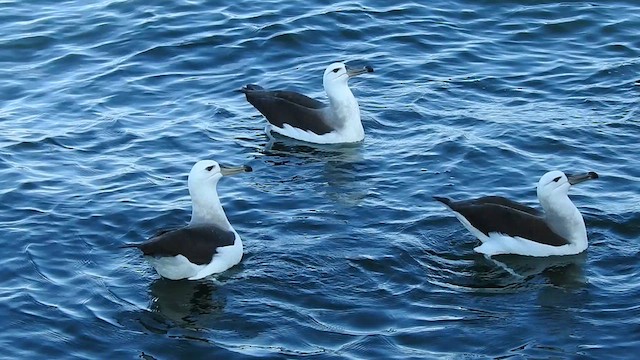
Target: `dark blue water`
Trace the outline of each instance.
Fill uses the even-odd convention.
[[[633,85],[640,77],[640,5],[634,1],[584,2],[435,0],[425,5],[413,2],[237,1],[227,5],[214,1],[0,1],[0,280],[1,358],[167,359],[214,358],[412,359],[439,358],[632,358],[640,348],[640,150],[640,87]],[[500,265],[472,251],[478,243],[443,206],[431,199],[434,194],[461,198],[489,194],[504,195],[535,206],[535,183],[550,169],[599,172],[601,179],[572,188],[571,195],[586,220],[591,247],[579,256],[544,259],[502,257]],[[245,257],[239,265],[214,279],[192,282],[162,280],[137,252],[117,248],[124,243],[142,241],[160,228],[183,225],[191,214],[185,176],[198,159],[252,165],[254,172],[220,181],[219,190],[228,217],[245,242]],[[312,147],[291,141],[269,143],[263,131],[265,121],[236,90],[247,82],[299,91],[321,98],[323,68],[337,60],[373,65],[377,72],[350,81],[361,107],[366,136],[363,143],[346,146]]]

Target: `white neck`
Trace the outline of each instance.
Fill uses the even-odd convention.
[[[550,196],[543,199],[539,199],[541,205],[545,211],[546,222],[553,231],[567,240],[579,248],[586,249],[587,245],[587,238],[586,227],[582,215],[566,194],[558,196]]]
[[[228,230],[233,230],[233,229],[226,216],[218,197],[215,187],[203,189],[198,190],[198,196],[192,196],[192,217],[189,225],[199,225],[214,224]]]
[[[325,91],[327,94],[329,101],[331,110],[334,116],[339,122],[338,126],[341,126],[340,132],[356,140],[361,140],[364,136],[364,130],[361,121],[359,106],[357,101],[346,82],[344,83],[335,83],[325,87]]]

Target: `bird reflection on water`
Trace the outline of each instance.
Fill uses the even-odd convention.
[[[545,258],[513,255],[502,255],[491,257],[479,257],[485,260],[497,265],[519,283],[525,283],[535,277],[543,276],[550,285],[565,288],[580,288],[587,282],[584,272],[587,254],[584,252],[576,255],[543,257]]]
[[[226,304],[225,299],[218,294],[216,284],[210,279],[199,281],[180,280],[176,281],[160,278],[153,282],[150,288],[150,293],[152,298],[150,308],[152,312],[160,314],[163,318],[183,327],[192,327],[199,328],[198,324],[203,320],[203,316],[208,315],[221,314]]]
[[[322,177],[317,183],[329,185],[323,190],[330,199],[346,205],[357,205],[366,197],[369,188],[361,176],[361,167],[365,164],[361,143],[333,145],[312,144],[276,135],[277,139],[272,138],[264,147],[265,161],[274,166],[295,164],[323,163]]]

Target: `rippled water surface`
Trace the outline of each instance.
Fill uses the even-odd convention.
[[[164,1],[0,1],[0,223],[2,227],[0,269],[1,358],[169,359],[210,358],[418,359],[431,358],[630,358],[640,349],[640,150],[640,103],[640,5],[634,1],[583,2],[509,1],[354,2],[300,1]],[[600,179],[573,188],[570,194],[586,220],[591,247],[579,256],[541,259],[502,257],[492,261],[472,251],[478,242],[433,196],[469,197],[496,193],[536,206],[535,183],[550,169],[599,172]],[[231,222],[245,241],[244,261],[220,276],[194,282],[162,280],[135,250],[118,248],[125,243],[142,241],[162,228],[186,224],[191,213],[185,178],[194,162],[208,157],[226,164],[249,164],[255,172],[221,180],[218,191]],[[323,99],[321,75],[328,64],[340,60],[376,68],[349,83],[360,102],[366,137],[362,143],[345,146],[311,146],[283,139],[270,143],[264,132],[265,119],[236,91],[247,82],[299,91]]]

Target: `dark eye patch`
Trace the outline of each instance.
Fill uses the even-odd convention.
[[[553,179],[554,182],[558,182],[561,178],[561,176],[559,176]]]
[[[335,74],[336,73],[341,69],[338,68],[336,68],[332,70]]]
[[[212,171],[215,166],[213,165],[209,166],[205,169],[208,171]]]

